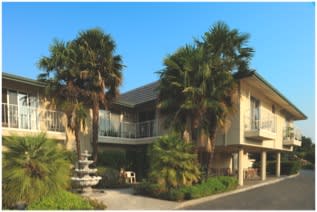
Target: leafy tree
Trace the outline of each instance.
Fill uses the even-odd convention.
[[[293,154],[303,159],[307,160],[313,164],[315,164],[315,145],[309,137],[302,136],[302,142],[301,146],[295,147],[294,148]]]
[[[177,134],[162,136],[151,145],[149,150],[150,164],[149,179],[152,183],[156,183],[168,190],[172,188],[176,188],[185,185],[190,185],[193,183],[198,181],[200,176],[199,165],[197,160],[197,156],[194,152],[192,144],[185,143]]]
[[[162,113],[167,115],[178,127],[184,131],[184,135],[188,135],[187,142],[193,139],[199,142],[199,146],[200,152],[206,152],[209,156],[203,158],[209,158],[200,162],[205,166],[210,167],[215,145],[215,138],[218,127],[225,127],[228,123],[228,116],[235,112],[235,103],[237,91],[237,78],[250,72],[249,63],[253,53],[253,49],[246,46],[249,37],[248,34],[240,34],[237,29],[230,30],[228,26],[222,22],[217,22],[209,31],[204,34],[201,41],[195,41],[195,45],[182,47],[174,54],[165,59],[164,63],[165,67],[160,73],[159,100],[159,107]],[[196,132],[194,137],[192,132]]]
[[[3,153],[3,175],[2,188],[3,206],[6,208],[13,208],[17,202],[22,202],[29,203],[46,195],[51,194],[60,190],[68,188],[69,184],[70,165],[69,161],[67,161],[63,150],[57,146],[56,142],[47,139],[44,134],[38,134],[40,135],[21,137],[9,137],[4,140],[5,151]]]

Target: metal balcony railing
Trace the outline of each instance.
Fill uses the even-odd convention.
[[[63,112],[38,108],[39,107],[24,106],[2,103],[2,127],[7,128],[11,128],[31,130],[51,131],[58,132],[65,132],[65,127],[62,121]]]
[[[102,136],[116,137],[129,138],[138,138],[153,137],[158,136],[158,129],[157,120],[152,120],[141,122],[123,122],[112,120],[106,119],[102,118],[104,119],[100,119],[100,126],[99,135]]]
[[[276,133],[276,119],[275,114],[267,110],[263,109],[261,109],[257,115],[251,115],[251,111],[249,110],[246,111],[245,114],[244,120],[245,124],[245,131],[253,131],[264,130],[269,132]]]
[[[283,134],[283,138],[284,140],[291,139],[289,140],[296,139],[294,140],[300,141],[302,140],[302,136],[301,132],[298,128],[294,127],[286,127],[285,129],[284,127]]]

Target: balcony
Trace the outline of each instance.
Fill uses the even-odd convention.
[[[158,135],[159,137],[158,131],[158,127],[157,120],[152,120],[141,122],[123,122],[106,119],[100,119],[99,136],[99,142],[104,143],[110,143],[133,144],[147,144],[153,142]]]
[[[24,106],[10,104],[2,103],[2,122],[3,134],[7,135],[14,134],[18,134],[22,132],[37,132],[44,131],[50,134],[54,133],[59,134],[63,137],[54,137],[60,139],[65,139],[65,127],[62,120],[64,113],[60,112],[61,111],[48,110],[36,107]]]
[[[249,110],[245,112],[244,123],[244,133],[245,137],[250,139],[263,141],[264,140],[271,140],[275,139],[276,135],[276,118],[274,114],[267,110],[263,109],[261,109],[258,118],[254,116],[251,116],[251,114],[250,110]]]
[[[286,127],[283,131],[283,145],[288,146],[301,146],[301,142],[302,136],[300,130],[296,128],[292,127]]]

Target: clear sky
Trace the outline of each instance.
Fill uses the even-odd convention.
[[[2,71],[35,79],[40,72],[36,65],[40,57],[48,55],[48,49],[54,39],[68,41],[75,38],[80,31],[98,27],[110,34],[117,44],[117,54],[121,55],[126,66],[124,70],[124,80],[121,92],[146,84],[158,79],[158,75],[154,73],[163,68],[163,59],[183,45],[192,43],[194,38],[200,38],[215,22],[220,20],[226,22],[230,28],[236,28],[240,31],[250,34],[249,46],[253,47],[255,51],[251,66],[293,103],[308,116],[308,120],[297,122],[297,126],[301,129],[304,135],[310,137],[315,141],[315,35],[315,6],[314,2],[290,3],[217,3],[213,2],[195,3],[157,3],[153,2],[141,3],[111,3],[107,2],[91,3],[18,3],[8,2],[2,4]]]

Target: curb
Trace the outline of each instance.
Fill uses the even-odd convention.
[[[198,204],[224,197],[235,194],[243,192],[268,185],[274,184],[284,180],[294,178],[300,175],[299,174],[299,173],[296,174],[284,177],[280,177],[280,178],[257,184],[249,186],[238,188],[232,191],[222,193],[197,199],[191,200],[181,203],[174,208],[175,209],[182,209],[182,208]]]

